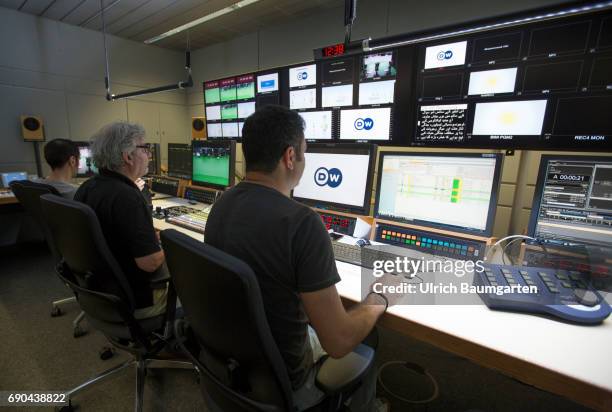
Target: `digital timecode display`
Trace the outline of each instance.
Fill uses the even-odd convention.
[[[334,45],[325,47],[322,49],[322,53],[323,57],[330,57],[343,55],[345,52],[345,45],[342,43]]]

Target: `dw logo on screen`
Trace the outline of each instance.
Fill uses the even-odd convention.
[[[437,59],[440,60],[448,60],[452,58],[453,54],[454,53],[450,50],[446,50],[448,51],[440,51],[437,55]]]
[[[305,71],[301,72],[298,72],[297,74],[297,78],[299,81],[303,81],[307,79],[308,77],[308,73]]]
[[[355,129],[358,130],[370,130],[374,127],[374,123],[373,119],[369,118],[359,118],[355,120],[354,125]]]
[[[338,168],[334,168],[328,169],[324,167],[319,167],[315,172],[314,176],[314,180],[317,185],[322,187],[326,185],[332,188],[336,188],[341,184],[342,180],[342,172]]]

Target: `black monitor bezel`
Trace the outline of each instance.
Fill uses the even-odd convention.
[[[562,155],[545,154],[541,155],[537,178],[533,197],[531,211],[527,231],[527,235],[534,238],[536,230],[540,207],[541,207],[542,192],[544,187],[545,175],[547,170],[547,166],[550,160],[555,160],[568,161],[572,160],[577,161],[597,162],[601,161],[606,162],[612,162],[612,156],[569,155]]]
[[[152,159],[155,159],[155,170],[148,170],[146,176],[155,175],[160,175],[161,169],[161,162],[160,143],[146,143],[150,146],[149,153],[150,157],[148,166],[151,164]]]
[[[467,153],[445,152],[428,152],[406,151],[381,151],[379,154],[378,167],[374,213],[375,218],[388,221],[392,221],[400,223],[409,224],[467,234],[488,237],[492,236],[495,219],[501,181],[501,175],[503,163],[503,155],[500,153]],[[486,225],[484,230],[480,230],[476,229],[419,220],[414,220],[399,218],[394,218],[383,215],[379,215],[380,189],[382,176],[382,167],[385,157],[394,155],[405,156],[453,157],[482,158],[495,158],[496,162],[494,171],[492,191],[490,199]]]
[[[187,144],[188,143],[167,143],[168,157],[168,173],[167,171],[168,176],[181,179],[191,180],[193,173],[193,165],[191,168],[189,176],[185,177],[185,175],[178,173],[173,173],[170,163],[171,156],[170,155],[171,152],[170,149],[171,146],[189,148],[193,157],[193,153],[191,143]]]
[[[226,140],[196,140],[192,141],[192,185],[201,187],[205,187],[218,190],[224,190],[228,187],[234,186],[235,182],[235,173],[236,151],[236,140],[224,139]],[[194,143],[201,145],[206,145],[210,147],[225,147],[230,149],[229,174],[228,186],[193,180],[194,173],[193,172],[193,151],[196,145]]]
[[[373,181],[374,169],[378,147],[376,144],[368,143],[319,143],[307,143],[306,154],[311,149],[327,148],[332,149],[362,151],[367,148],[369,154],[368,169],[367,176],[366,189],[364,195],[364,200],[361,207],[352,205],[323,201],[318,201],[311,199],[298,197],[294,196],[293,190],[291,193],[292,198],[302,203],[315,208],[327,209],[334,211],[345,212],[365,216],[369,216],[371,208],[371,204]]]

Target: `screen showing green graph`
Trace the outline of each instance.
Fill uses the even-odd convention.
[[[382,172],[378,194],[378,213],[380,217],[460,227],[482,231],[486,229],[492,194],[498,184],[494,180],[497,159],[493,157],[429,156],[414,154],[384,155],[382,166]]]

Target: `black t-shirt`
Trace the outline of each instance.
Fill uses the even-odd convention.
[[[293,388],[297,389],[303,384],[309,370],[313,366],[312,354],[307,331],[308,319],[298,293],[317,291],[333,285],[340,280],[335,263],[330,239],[320,217],[309,208],[288,198],[276,190],[257,184],[243,182],[225,193],[214,205],[208,217],[205,232],[205,242],[243,260],[252,268],[258,279],[264,303],[264,307],[272,333],[286,364]]]
[[[152,254],[161,250],[155,234],[150,210],[143,196],[137,186],[128,178],[124,175],[107,170],[100,170],[100,174],[93,177],[81,185],[73,198],[90,206],[96,214],[100,223],[103,234],[111,251],[124,273],[132,289],[136,302],[137,309],[153,305],[152,292],[148,282],[151,274],[140,269],[136,264],[134,259]]]

